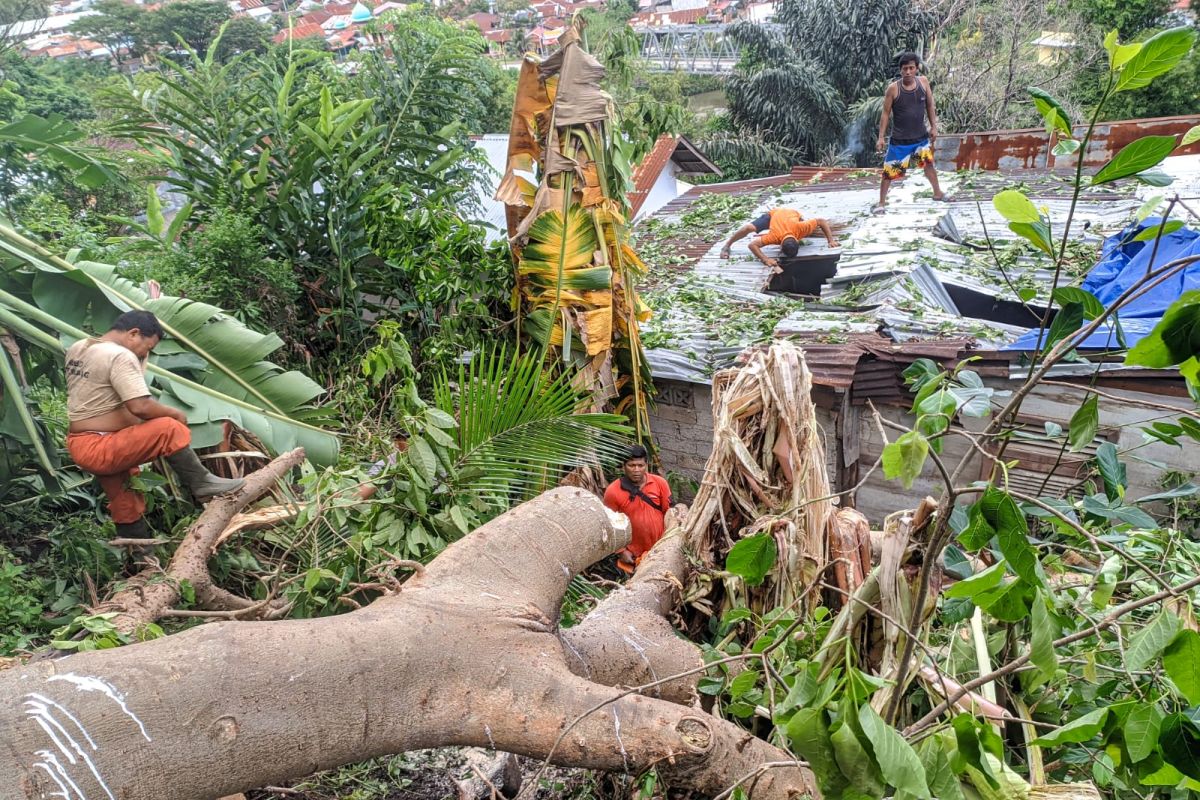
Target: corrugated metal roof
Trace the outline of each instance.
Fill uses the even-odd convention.
[[[479,220],[487,226],[486,240],[490,243],[507,239],[507,223],[504,203],[493,198],[507,165],[508,134],[487,134],[473,139],[475,147],[484,154],[490,168],[486,180],[482,182],[477,197],[481,210]]]
[[[782,317],[773,333],[803,342],[817,384],[840,390],[853,385],[856,401],[874,398],[902,401],[906,393],[899,372],[920,356],[952,364],[979,346],[990,355],[975,365],[982,374],[1008,376],[1015,369],[1011,358],[989,354],[1029,327],[1020,321],[1025,312],[1019,290],[1034,289],[1039,295],[1029,302],[1040,315],[1053,275],[1033,258],[1007,252],[1003,271],[979,245],[988,233],[997,249],[1017,239],[989,201],[995,193],[1016,183],[1059,224],[1068,214],[1072,176],[1042,170],[1004,174],[967,171],[939,176],[950,202],[929,200],[928,184],[919,176],[893,185],[886,211],[875,215],[870,210],[879,190],[877,172],[804,166],[782,176],[698,186],[660,210],[653,219],[676,223],[701,196],[716,194],[756,197],[754,211],[724,222],[700,238],[669,240],[670,264],[651,269],[667,299],[658,303],[660,316],[644,325],[648,360],[655,377],[707,383],[713,371],[732,364],[742,342],[722,341],[711,323],[689,310],[687,302],[671,303],[669,284],[686,294],[700,285],[749,315],[753,307],[781,301],[765,291],[770,272],[748,252],[749,236],[734,245],[729,260],[717,257],[723,240],[738,227],[773,206],[795,206],[808,216],[825,216],[837,230],[842,246],[836,275],[827,281],[819,303],[808,303]],[[1073,236],[1081,270],[1095,263],[1086,249],[1123,227],[1146,197],[1161,190],[1127,187],[1084,190],[1074,213]],[[1172,189],[1186,197],[1200,195],[1200,156],[1169,158],[1163,168],[1178,179]],[[959,304],[983,302],[1014,318],[1008,323],[963,315]],[[808,240],[801,254],[818,259],[831,253],[820,236]],[[933,233],[947,215],[965,244],[954,243]]]

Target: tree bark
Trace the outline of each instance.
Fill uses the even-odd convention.
[[[396,594],[348,615],[308,620],[210,623],[170,637],[111,650],[82,653],[0,672],[0,799],[63,797],[74,800],[201,800],[286,781],[370,757],[438,746],[483,746],[550,760],[562,765],[636,773],[655,766],[667,783],[715,795],[766,763],[792,760],[789,755],[730,723],[668,701],[624,693],[570,673],[556,623],[561,598],[572,575],[629,542],[626,519],[607,511],[593,494],[558,488],[503,515],[450,547]],[[768,770],[742,786],[756,800],[816,794],[811,774],[797,766]],[[640,631],[632,619],[634,633],[656,642],[663,630]]]
[[[625,585],[611,593],[575,627],[562,630],[561,635],[568,667],[576,674],[606,686],[639,686],[653,684],[676,674],[680,677],[647,689],[647,695],[689,705],[696,701],[699,672],[683,675],[699,668],[703,662],[699,649],[692,643],[677,636],[667,617],[679,604],[684,584],[692,572],[685,553],[682,526],[687,514],[687,506],[677,505],[668,510],[664,537],[645,555],[635,574]]]

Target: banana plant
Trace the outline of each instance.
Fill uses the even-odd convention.
[[[335,462],[339,445],[335,434],[312,423],[326,421],[327,413],[311,404],[323,394],[325,389],[300,372],[286,371],[265,359],[284,344],[276,334],[256,332],[214,306],[172,296],[151,297],[134,283],[120,276],[114,266],[90,261],[70,262],[0,223],[0,262],[5,272],[0,284],[0,325],[28,344],[60,357],[73,341],[106,330],[109,323],[125,310],[144,309],[156,314],[167,334],[147,370],[161,401],[185,411],[193,428],[193,443],[200,448],[221,441],[221,422],[227,420],[254,433],[275,453],[302,445],[313,463],[324,465]],[[32,418],[20,412],[21,403],[15,403],[18,415],[30,443],[43,440]],[[5,365],[0,363],[0,376],[8,397],[17,397]],[[38,451],[39,462],[50,471],[54,466],[48,455]]]
[[[611,98],[599,88],[605,68],[581,47],[581,29],[577,23],[563,36],[561,49],[543,62],[526,55],[519,75],[510,135],[507,168],[496,195],[507,205],[510,238],[517,276],[516,308],[520,329],[539,345],[544,359],[571,364],[577,387],[590,392],[594,411],[608,406],[632,419],[638,440],[649,441],[648,407],[653,390],[639,335],[639,323],[649,318],[649,309],[637,298],[636,283],[646,269],[629,244],[627,192],[631,173],[628,143],[621,138],[613,116]],[[535,170],[542,176],[539,185],[532,181]]]

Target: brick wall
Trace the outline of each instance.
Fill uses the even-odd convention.
[[[711,406],[712,398],[711,386],[656,378],[657,404],[650,416],[651,431],[659,448],[664,472],[678,472],[699,482],[703,476],[705,465],[712,449],[713,422]]]

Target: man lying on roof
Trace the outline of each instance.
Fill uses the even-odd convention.
[[[838,247],[839,243],[835,238],[827,221],[822,218],[805,219],[798,209],[779,207],[763,214],[752,222],[741,227],[730,237],[720,252],[720,258],[729,258],[731,245],[736,241],[752,233],[762,234],[750,242],[749,249],[761,261],[776,273],[782,272],[777,259],[766,256],[761,249],[765,246],[779,245],[781,254],[788,257],[796,256],[799,249],[799,240],[811,235],[819,228],[826,238],[829,247]]]

